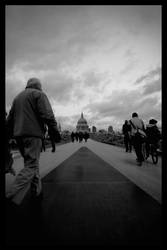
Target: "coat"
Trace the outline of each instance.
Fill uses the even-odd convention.
[[[7,118],[7,126],[9,127],[14,138],[19,137],[35,137],[44,138],[45,130],[45,124],[49,127],[54,131],[57,131],[57,123],[54,116],[51,106],[47,97],[46,94],[39,89],[35,86],[31,85],[30,87],[26,87],[26,89],[16,96],[13,102],[11,109]]]

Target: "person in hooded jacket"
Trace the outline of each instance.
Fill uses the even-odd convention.
[[[48,99],[46,95],[42,90],[41,81],[37,78],[30,78],[27,83],[26,88],[14,98],[9,114],[7,118],[7,126],[10,130],[10,137],[15,138],[20,152],[24,160],[24,167],[18,174],[13,184],[6,195],[6,197],[16,203],[16,204],[20,204],[22,200],[18,198],[21,192],[26,194],[30,187],[32,197],[35,200],[40,200],[42,197],[42,187],[39,172],[39,161],[42,144],[45,132],[45,124],[52,130],[53,139],[56,139],[57,129],[57,124],[52,108]]]

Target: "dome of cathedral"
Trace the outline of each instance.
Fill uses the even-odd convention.
[[[83,117],[83,113],[81,113],[81,116],[77,123],[76,129],[78,130],[76,131],[80,131],[84,132],[89,131],[89,129],[86,119]]]
[[[78,121],[78,124],[86,124],[87,126],[87,121],[86,120],[83,116],[83,112],[81,115],[81,117]]]

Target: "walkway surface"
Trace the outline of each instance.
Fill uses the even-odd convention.
[[[159,246],[161,241],[161,161],[155,166],[149,161],[144,163],[142,167],[135,166],[135,157],[134,153],[125,153],[123,148],[121,148],[88,140],[88,143],[70,143],[57,147],[56,153],[52,154],[48,148],[47,152],[41,153],[41,171],[44,195],[42,203],[34,206],[29,199],[29,193],[25,196],[20,206],[7,204],[6,235],[8,245],[57,245],[61,246],[66,245],[84,245],[88,246],[99,245],[116,245]],[[23,165],[23,160],[20,158],[15,158],[14,167],[18,172]],[[6,175],[6,189],[8,189],[14,179],[11,175]]]

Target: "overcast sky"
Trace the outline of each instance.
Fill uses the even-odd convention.
[[[161,125],[161,6],[157,5],[141,6],[143,5],[125,6],[121,5],[77,6],[33,5],[10,5],[6,7],[6,109],[8,111],[15,96],[24,89],[27,81],[31,77],[37,77],[41,79],[44,91],[47,95],[50,101],[54,111],[56,119],[61,123],[62,129],[74,129],[82,111],[83,112],[89,126],[95,125],[98,129],[102,128],[107,129],[110,124],[116,130],[120,129],[125,119],[130,119],[133,112],[137,112],[142,119],[147,123],[151,116],[159,120],[158,125]]]

